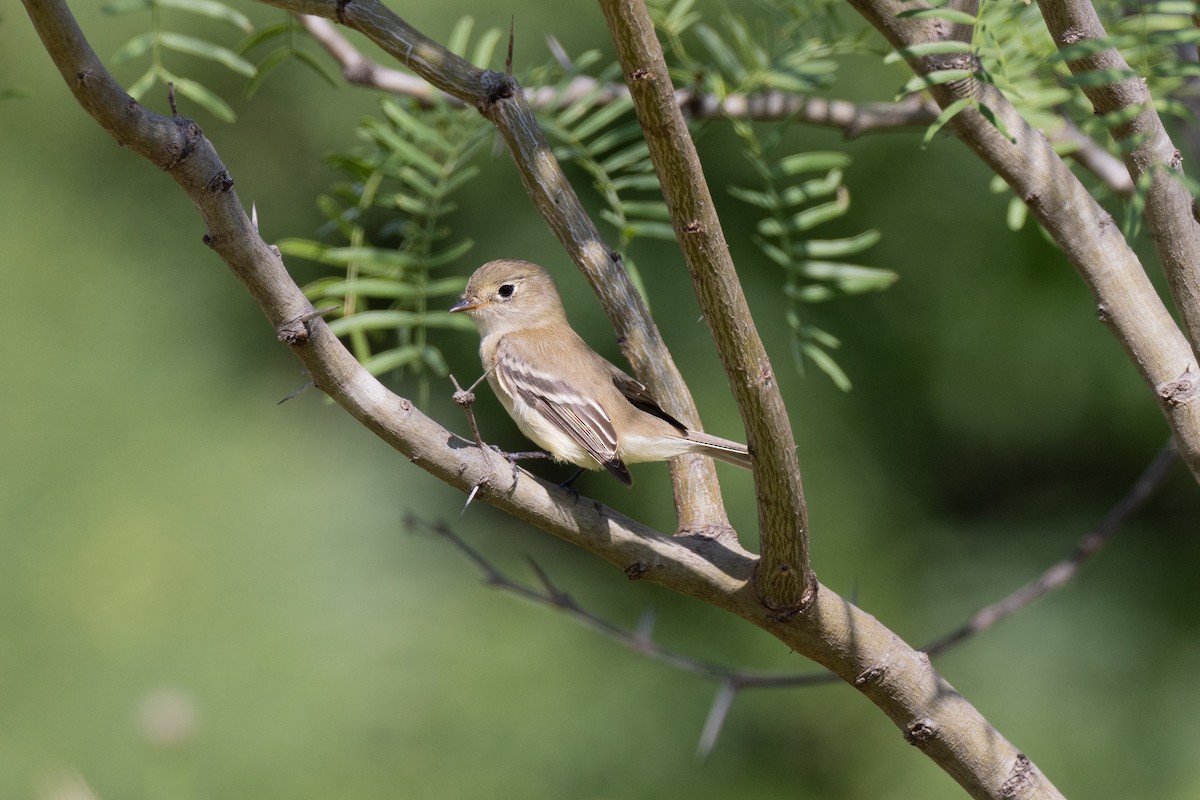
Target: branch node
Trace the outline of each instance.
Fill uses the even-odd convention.
[[[691,235],[702,233],[705,227],[697,220],[689,220],[684,226],[684,232]]]
[[[630,74],[630,82],[636,82],[644,80],[650,77],[650,70],[640,67],[633,70]]]
[[[193,120],[174,113],[173,120],[179,131],[181,142],[178,154],[170,161],[160,166],[166,171],[172,171],[187,159],[197,149],[197,145],[204,137],[202,130]]]
[[[904,737],[907,742],[919,748],[924,748],[933,742],[937,736],[937,726],[931,718],[922,718],[909,723],[904,732]]]
[[[1175,380],[1161,385],[1156,389],[1158,396],[1167,407],[1176,407],[1190,402],[1197,396],[1200,386],[1196,374],[1192,372],[1190,363],[1184,373]]]
[[[624,567],[624,573],[629,580],[640,580],[645,576],[649,568],[643,561],[636,561]]]
[[[222,194],[231,190],[234,186],[234,182],[227,170],[222,169],[212,176],[206,186],[206,191],[215,194]]]
[[[310,333],[306,319],[302,316],[283,321],[276,329],[277,339],[291,347],[299,347],[307,344]]]
[[[869,685],[880,683],[887,672],[886,668],[881,666],[873,666],[862,672],[853,679],[853,685],[860,690]]]
[[[480,109],[484,114],[494,105],[500,101],[514,96],[519,88],[515,79],[502,73],[491,70],[485,70],[481,76],[480,80],[484,95],[484,99]]]
[[[1067,27],[1062,33],[1059,44],[1065,46],[1074,44],[1086,38],[1086,33],[1072,27]]]
[[[86,87],[94,78],[94,73],[90,70],[82,70],[76,74],[76,82],[79,87],[82,88]]]
[[[1000,796],[1004,798],[1017,798],[1025,795],[1027,790],[1034,786],[1035,778],[1033,765],[1029,758],[1023,753],[1018,753],[1009,776],[1000,787]]]
[[[348,24],[346,18],[345,14],[347,6],[350,4],[351,0],[337,0],[335,11],[335,18],[339,23],[344,25]]]

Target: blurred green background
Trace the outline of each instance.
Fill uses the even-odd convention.
[[[204,245],[199,218],[172,180],[113,143],[73,102],[18,6],[0,17],[0,89],[22,93],[0,102],[0,273],[3,277],[0,452],[0,798],[60,798],[84,781],[97,798],[695,797],[958,798],[963,793],[848,686],[742,694],[708,762],[693,755],[716,686],[635,655],[565,617],[491,590],[446,542],[404,529],[405,513],[446,521],[517,578],[530,581],[529,556],[586,607],[628,627],[653,608],[660,640],[700,657],[751,668],[802,671],[808,667],[770,637],[698,604],[634,582],[597,560],[476,504],[458,521],[462,501],[313,393],[276,405],[306,379],[237,282]],[[868,261],[902,274],[892,291],[810,309],[811,318],[844,340],[838,357],[856,384],[849,395],[791,370],[779,275],[740,235],[750,224],[721,189],[739,167],[728,134],[715,127],[701,140],[749,295],[792,411],[809,500],[816,572],[913,643],[928,641],[1062,557],[1120,496],[1167,437],[1151,397],[1095,315],[1085,287],[1034,230],[1010,234],[984,168],[952,139],[919,149],[919,132],[843,143],[835,133],[797,129],[796,148],[849,147],[852,213],[828,232],[883,231]],[[1177,466],[1166,486],[1074,584],[937,661],[947,678],[1071,797],[1200,797],[1199,629],[1195,607],[1200,501],[1195,483]],[[311,235],[321,220],[312,201],[335,177],[319,158],[352,145],[354,123],[377,106],[367,91],[328,87],[295,65],[281,69],[251,102],[223,75],[209,80],[241,114],[233,127],[197,113],[269,239]],[[458,217],[477,245],[458,273],[496,256],[525,257],[553,267],[576,327],[612,357],[617,351],[599,308],[521,193],[507,156],[497,150]],[[737,438],[741,430],[677,254],[664,245],[636,252],[660,324],[713,432]],[[517,65],[544,61],[543,34],[553,32],[571,53],[606,45],[602,16],[592,3],[492,5],[455,0],[398,9],[436,39],[463,13],[489,28],[517,19]],[[674,525],[664,466],[641,465],[634,491],[595,475],[581,489],[665,531]],[[83,28],[106,59],[146,20],[104,17],[94,3],[75,3]],[[749,477],[721,467],[732,517],[752,547],[755,514]],[[862,63],[840,76],[839,95],[888,99],[906,76],[883,82]],[[464,334],[442,342],[458,376],[477,375],[476,338]],[[479,409],[490,440],[521,446],[512,426],[487,396]],[[438,384],[429,412],[455,430],[467,427]],[[278,20],[274,11],[251,8],[260,25]]]

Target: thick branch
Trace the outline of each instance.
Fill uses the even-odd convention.
[[[1148,180],[1144,216],[1194,352],[1200,353],[1200,224],[1196,220],[1191,192],[1176,175],[1183,172],[1182,156],[1171,140],[1157,112],[1145,81],[1135,75],[1129,65],[1114,47],[1066,61],[1074,75],[1107,70],[1132,77],[1102,85],[1081,87],[1099,116],[1129,110],[1135,114],[1132,119],[1112,127],[1110,131],[1123,153],[1124,161],[1135,181]],[[1087,42],[1107,39],[1107,35],[1091,2],[1087,0],[1039,0],[1039,5],[1051,35],[1060,50]]]
[[[243,211],[223,163],[196,126],[185,120],[156,117],[124,94],[95,58],[62,0],[25,0],[27,12],[72,92],[108,131],[169,173],[194,201],[208,229],[207,241],[252,292],[279,335],[308,369],[317,385],[377,435],[431,474],[464,492],[480,486],[478,498],[589,551],[622,568],[629,577],[646,579],[740,615],[857,687],[899,726],[908,740],[940,764],[977,797],[1056,797],[1036,768],[1008,742],[916,652],[870,616],[823,587],[806,613],[785,624],[763,607],[750,583],[756,560],[734,542],[664,536],[594,502],[574,502],[569,495],[524,473],[516,481],[507,460],[446,430],[372,378],[328,329],[287,273],[279,256],[261,240]]]
[[[332,19],[366,34],[376,44],[437,89],[477,109],[494,124],[508,146],[523,183],[537,209],[596,291],[616,332],[622,350],[637,375],[672,415],[694,429],[701,429],[695,403],[646,306],[621,265],[619,254],[608,247],[580,202],[543,135],[519,85],[509,76],[478,68],[423,35],[377,0],[361,0],[348,4],[330,0],[262,0],[297,13]],[[735,539],[727,518],[712,460],[691,454],[673,460],[670,466],[681,533]]]
[[[767,354],[755,327],[730,254],[698,156],[675,96],[664,57],[643,0],[600,0],[662,189],[704,316],[710,328],[748,434],[757,492],[761,563],[755,582],[766,605],[786,615],[801,610],[811,601],[816,584],[808,559],[807,516],[791,425]]]
[[[990,84],[970,78],[929,89],[943,108],[966,96],[990,108],[1013,139],[1007,138],[975,108],[966,108],[951,121],[960,138],[1009,184],[1053,238],[1088,285],[1096,299],[1100,320],[1108,325],[1154,393],[1176,439],[1181,457],[1195,477],[1200,481],[1200,372],[1189,344],[1156,293],[1138,259],[1107,212],[1090,195],[1040,133],[1027,124],[999,90]],[[943,26],[936,19],[899,18],[912,5],[901,0],[848,0],[897,49],[943,40]],[[911,58],[908,63],[920,76],[951,68],[974,67],[966,56],[928,56]]]

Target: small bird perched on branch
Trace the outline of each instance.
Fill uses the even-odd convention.
[[[690,429],[662,410],[643,385],[601,357],[571,328],[552,278],[540,266],[520,260],[495,260],[480,266],[469,280],[461,300],[449,311],[469,313],[481,335],[480,357],[490,386],[523,433],[557,460],[588,469],[606,469],[627,487],[634,483],[625,463],[664,460],[691,452],[750,469],[750,456],[745,445]]]

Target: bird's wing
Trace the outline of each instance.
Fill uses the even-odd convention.
[[[687,436],[688,430],[683,424],[663,410],[656,401],[649,393],[645,385],[631,377],[615,366],[606,362],[612,376],[613,383],[625,398],[638,409],[664,420],[676,429],[682,435]]]
[[[536,370],[523,360],[509,356],[498,361],[495,370],[496,379],[508,394],[521,397],[548,421],[574,441],[615,477],[627,486],[632,485],[632,478],[626,466],[617,455],[618,437],[612,420],[596,400],[582,394],[564,382]]]

